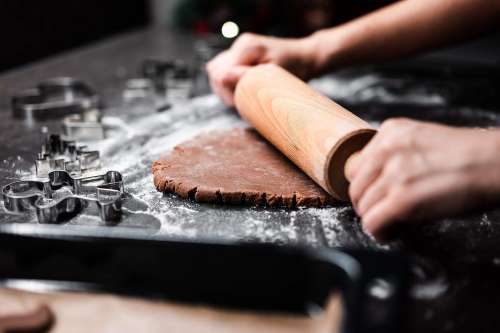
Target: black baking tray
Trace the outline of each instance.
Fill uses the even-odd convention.
[[[35,236],[8,225],[0,228],[0,280],[7,286],[20,286],[27,282],[48,283],[60,290],[91,292],[106,292],[194,304],[205,304],[225,308],[294,313],[307,313],[322,306],[332,293],[341,292],[344,311],[343,332],[399,332],[404,325],[409,275],[408,260],[402,255],[390,252],[339,248],[314,248],[255,243],[171,240],[150,240],[114,237],[82,237],[53,233],[39,234]],[[386,286],[384,296],[372,290]]]

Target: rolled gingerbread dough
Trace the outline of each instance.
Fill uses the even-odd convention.
[[[152,167],[155,185],[158,191],[176,193],[184,198],[188,198],[200,202],[207,202],[244,205],[259,205],[296,207],[303,206],[321,207],[333,202],[332,197],[312,181],[312,180],[254,131],[249,129],[235,129],[229,131],[208,133],[176,146],[174,150],[154,163]]]

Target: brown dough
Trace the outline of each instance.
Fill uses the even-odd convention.
[[[301,206],[309,206],[318,207],[333,203],[333,198],[316,184],[307,176],[253,130],[245,129],[235,129],[230,131],[220,132],[214,132],[199,136],[176,147],[172,152],[156,161],[152,167],[155,185],[159,191],[176,193],[185,198],[189,198],[199,202],[210,202],[230,204],[238,204],[280,206],[294,207]]]

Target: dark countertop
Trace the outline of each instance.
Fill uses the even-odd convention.
[[[391,246],[405,250],[416,260],[410,317],[411,331],[486,331],[499,326],[500,320],[495,314],[500,302],[500,291],[496,283],[500,275],[500,251],[496,243],[500,240],[500,209],[463,217],[408,226]],[[141,218],[133,215],[119,227],[106,227],[92,222],[90,228],[79,228],[87,221],[81,219],[59,226],[51,226],[46,228],[60,228],[69,233],[119,235],[167,240],[171,237],[204,238],[268,241],[284,244],[304,244],[314,246],[358,246],[376,249],[380,246],[360,231],[357,218],[349,206],[334,207],[327,210],[271,210],[255,208],[218,207],[182,201],[173,196],[163,196],[152,191],[146,192],[141,188],[150,178],[148,166],[156,156],[141,156],[142,162],[121,170],[130,184],[130,191],[138,203],[148,206]],[[11,117],[10,96],[49,77],[72,76],[85,80],[101,93],[110,111],[108,115],[120,118],[115,111],[123,106],[121,96],[124,80],[137,76],[141,61],[146,58],[180,58],[190,62],[195,59],[194,38],[159,30],[149,30],[130,33],[0,75],[0,131],[2,146],[0,153],[0,186],[29,174],[39,143],[39,127],[44,124],[57,131],[57,122],[27,124]],[[498,76],[478,69],[467,71],[446,68],[417,61],[409,65],[354,69],[341,72],[314,82],[317,87],[368,120],[379,121],[393,115],[406,116],[465,126],[499,126],[500,118],[496,112],[500,106],[495,100],[494,86],[498,87]],[[161,132],[154,138],[141,134],[111,152],[105,166],[114,167],[113,163],[138,140],[147,144],[162,134],[178,133],[176,126],[192,127],[200,123],[210,123],[216,128],[240,123],[234,114],[209,97],[200,97],[190,106],[172,111]],[[0,223],[22,223],[33,227],[33,233],[46,226],[36,225],[36,220],[16,217],[0,211]],[[195,89],[198,93],[208,92],[202,79]],[[202,113],[203,105],[212,111]]]

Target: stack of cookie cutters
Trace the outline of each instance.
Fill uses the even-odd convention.
[[[63,133],[70,138],[78,140],[98,140],[104,138],[104,130],[101,121],[101,116],[100,109],[102,105],[99,95],[87,84],[80,80],[69,77],[59,77],[46,80],[38,84],[36,88],[26,90],[16,95],[12,99],[12,107],[14,118],[23,119],[29,123],[51,119],[63,118]]]
[[[123,176],[117,171],[100,172],[101,164],[99,151],[88,150],[86,145],[79,145],[76,140],[102,139],[104,135],[100,111],[100,97],[83,81],[67,77],[59,77],[42,82],[36,88],[27,90],[13,97],[12,102],[13,116],[28,121],[63,118],[64,135],[49,135],[47,127],[42,127],[42,146],[35,162],[36,180],[23,180],[10,183],[2,188],[2,194],[6,210],[13,213],[23,213],[35,210],[39,223],[59,223],[74,217],[84,209],[98,214],[104,222],[111,223],[120,220],[122,213],[122,199],[124,195]]]
[[[24,213],[35,210],[39,223],[58,223],[66,221],[75,216],[84,209],[98,214],[104,223],[113,223],[120,220],[122,213],[122,197],[124,193],[123,178],[118,171],[110,171],[104,174],[89,176],[73,176],[66,170],[50,171],[48,180],[29,180],[13,182],[3,187],[2,192],[5,208],[11,213]]]
[[[35,210],[39,223],[57,223],[65,221],[75,216],[84,209],[100,216],[101,220],[107,223],[117,222],[122,216],[122,200],[124,196],[123,176],[117,171],[100,172],[101,164],[99,151],[88,150],[86,146],[79,145],[75,140],[70,140],[59,135],[49,134],[47,127],[42,127],[42,143],[41,150],[35,162],[36,174],[36,180],[22,180],[11,183],[3,187],[2,194],[6,210],[16,214],[24,213]]]

